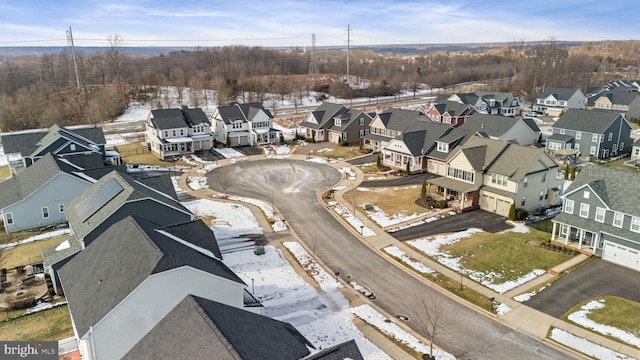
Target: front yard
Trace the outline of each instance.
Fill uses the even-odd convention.
[[[353,190],[349,191],[344,194],[344,199],[352,204],[355,202],[356,206],[361,207],[362,204],[368,203],[376,206],[390,217],[402,215],[410,215],[416,213],[424,213],[429,212],[429,210],[415,203],[420,196],[421,187],[417,185],[394,187],[382,187],[376,188],[360,187]]]

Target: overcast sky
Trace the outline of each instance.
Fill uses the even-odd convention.
[[[474,1],[344,0],[283,1],[261,0],[193,1],[153,0],[0,0],[0,46],[50,46],[66,44],[65,32],[71,25],[76,46],[108,46],[107,35],[120,34],[123,46],[198,46],[244,45],[255,46],[311,46],[311,33],[316,33],[318,46],[347,45],[347,24],[351,26],[351,45],[503,42],[544,40],[552,37],[558,40],[640,40],[638,21],[640,0],[536,0],[517,0],[513,1],[491,0]]]

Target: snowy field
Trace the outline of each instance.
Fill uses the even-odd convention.
[[[480,229],[472,228],[467,230],[455,233],[423,238],[410,241],[407,243],[434,258],[440,263],[453,270],[464,274],[470,278],[501,294],[519,286],[547,272],[541,269],[536,269],[529,273],[515,280],[503,282],[499,282],[501,275],[493,272],[487,273],[469,270],[464,268],[461,263],[461,258],[452,257],[449,253],[440,250],[441,246],[454,243],[471,236],[476,233],[483,231]],[[520,232],[524,231],[522,225],[513,229]]]
[[[606,303],[604,299],[592,301],[582,306],[580,310],[574,312],[568,316],[569,320],[581,326],[592,330],[603,335],[613,337],[625,343],[633,346],[640,349],[640,338],[634,334],[625,331],[612,326],[598,323],[592,320],[588,316],[592,310],[601,309],[605,307]]]

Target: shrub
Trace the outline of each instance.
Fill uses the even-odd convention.
[[[516,209],[516,217],[515,215],[516,220],[523,220],[527,217],[528,213],[529,212],[525,209],[520,208]]]
[[[441,209],[443,209],[447,207],[448,205],[448,201],[446,200],[439,200],[437,203],[438,207]]]
[[[512,203],[510,208],[509,211],[508,217],[510,221],[516,220],[516,208],[514,203]]]

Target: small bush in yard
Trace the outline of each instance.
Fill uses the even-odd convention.
[[[447,207],[448,203],[448,201],[446,200],[439,200],[437,203],[438,207],[441,209],[443,209]]]

